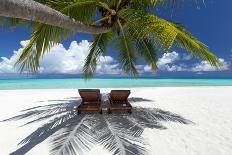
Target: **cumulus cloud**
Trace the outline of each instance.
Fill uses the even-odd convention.
[[[214,66],[211,66],[209,62],[205,61],[201,61],[201,62],[194,65],[195,66],[191,68],[191,71],[196,72],[200,72],[204,71],[202,72],[209,71],[215,71],[224,70],[228,70],[229,68],[229,63],[224,60],[224,59],[221,58],[219,59],[220,61],[223,65],[223,66],[222,68],[218,68]]]
[[[84,64],[85,59],[89,52],[89,48],[91,44],[91,43],[86,40],[84,40],[79,43],[78,44],[75,40],[71,43],[69,48],[67,49],[61,44],[59,44],[51,48],[50,52],[44,55],[40,62],[40,66],[39,73],[59,73],[78,74],[82,73],[82,69]],[[13,54],[9,59],[5,57],[1,57],[2,61],[0,61],[0,73],[17,73],[17,65],[15,69],[14,65],[16,61],[21,53],[27,42],[28,41],[21,41],[22,48],[18,49],[18,50],[13,52]],[[97,67],[97,73],[102,74],[102,73],[107,74],[116,74],[120,72],[119,65],[112,57],[108,56],[102,57],[104,56],[100,56]]]
[[[159,59],[157,63],[157,65],[162,67],[163,66],[167,64],[170,64],[180,59],[179,54],[176,52],[175,51],[168,53],[164,53],[162,57],[160,58]]]
[[[181,66],[173,65],[173,63],[179,60],[180,60],[180,56],[179,53],[178,53],[174,51],[169,53],[164,53],[161,58],[158,59],[157,65],[160,70],[165,71],[178,71],[182,70],[182,67]]]
[[[40,62],[40,66],[39,73],[51,73],[74,74],[81,74],[86,56],[88,55],[91,42],[84,40],[79,43],[75,41],[72,42],[67,50],[62,44],[55,45],[48,53],[44,55]],[[159,70],[167,72],[175,72],[186,71],[200,73],[208,71],[218,71],[221,69],[211,66],[207,61],[203,61],[194,64],[190,64],[184,63],[188,60],[192,59],[191,55],[176,53],[178,52],[174,51],[169,53],[165,53],[158,59],[157,64]],[[109,56],[100,56],[97,67],[97,74],[124,74],[119,64],[113,57]],[[22,47],[14,52],[13,50],[13,55],[9,58],[1,57],[0,64],[0,73],[17,73],[18,66],[14,66],[14,65],[28,41],[21,41],[20,43]],[[136,68],[140,74],[150,73],[155,74],[151,69],[150,65],[138,65],[137,63]],[[229,70],[230,63],[221,58],[220,57],[220,61],[225,65],[221,70]]]
[[[184,54],[185,55],[180,55],[180,54],[174,51],[169,53],[164,53],[161,58],[158,59],[157,65],[159,69],[159,70],[163,71],[172,72],[178,72],[182,71],[195,72],[201,72],[212,71],[216,71],[229,70],[230,63],[221,58],[219,60],[222,62],[223,66],[222,68],[218,68],[214,66],[212,66],[206,61],[202,61],[198,63],[196,63],[192,65],[188,65],[184,63],[179,63],[179,61],[186,61],[192,59],[192,57],[193,56]],[[144,71],[147,72],[152,72],[151,68],[149,65],[145,65],[144,67]]]
[[[174,51],[169,53],[164,53],[161,58],[158,59],[157,65],[159,69],[159,70],[164,71],[172,72],[175,71],[182,71],[184,70],[184,66],[183,64],[179,65],[175,65],[174,63],[179,60],[180,60],[180,54]],[[151,67],[147,65],[143,67],[146,72],[152,72]]]
[[[190,60],[194,57],[192,55],[188,54],[183,54],[183,60]]]

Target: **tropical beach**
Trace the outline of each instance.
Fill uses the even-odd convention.
[[[180,0],[0,0],[0,155],[167,155],[232,155],[232,62],[231,29],[232,1],[224,0],[192,0],[188,1]]]
[[[203,86],[201,87],[158,87],[136,88],[128,88],[132,91],[129,100],[133,107],[132,114],[118,113],[109,115],[105,110],[102,114],[85,114],[77,115],[73,114],[80,101],[77,89],[37,89],[15,90],[0,90],[1,115],[0,120],[5,120],[0,122],[0,137],[5,137],[0,139],[0,146],[1,154],[48,154],[52,153],[67,154],[67,149],[73,149],[80,154],[98,154],[109,155],[116,152],[119,154],[162,154],[166,155],[173,154],[203,154],[228,155],[232,153],[232,142],[231,133],[232,125],[231,112],[232,108],[231,103],[231,96],[232,86]],[[105,102],[107,102],[105,95],[115,88],[102,88],[101,90]],[[100,141],[93,141],[96,135],[104,138]],[[107,122],[108,127],[104,128],[101,127]]]

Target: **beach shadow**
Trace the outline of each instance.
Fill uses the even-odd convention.
[[[113,154],[124,154],[128,155],[133,154],[147,154],[146,144],[148,145],[141,135],[146,128],[163,130],[167,128],[161,123],[169,121],[184,124],[189,124],[194,123],[179,115],[159,109],[141,108],[133,108],[132,114],[122,113],[116,113],[110,114],[103,113],[103,115],[97,114],[90,114],[84,113],[80,115],[76,115],[76,108],[81,102],[81,98],[68,98],[70,99],[58,100],[51,100],[51,102],[57,102],[59,103],[34,107],[21,111],[22,114],[2,121],[15,121],[23,119],[30,119],[24,126],[43,121],[46,122],[25,138],[17,145],[21,146],[10,155],[14,155],[25,154],[31,150],[31,149],[45,140],[49,139],[51,146],[51,154],[71,155],[78,154],[85,154],[85,152],[90,151],[96,144],[100,144],[106,149]],[[141,98],[130,98],[132,106],[136,102],[151,102],[153,101]],[[106,106],[107,102],[107,94],[103,94],[103,106]]]

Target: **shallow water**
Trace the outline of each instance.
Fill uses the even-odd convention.
[[[87,81],[81,78],[63,78],[61,79],[16,79],[4,80],[0,80],[0,90],[4,90],[25,89],[61,89],[84,88],[119,88],[142,87],[176,87],[197,86],[232,86],[232,79],[165,79],[143,78],[134,79],[128,78],[110,78],[104,79],[99,78],[88,80]]]

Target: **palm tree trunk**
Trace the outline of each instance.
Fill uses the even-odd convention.
[[[19,18],[22,19],[29,20],[46,24],[59,27],[66,29],[68,29],[75,32],[84,32],[92,34],[106,33],[106,32],[110,31],[110,28],[93,26],[89,26],[82,23],[74,20],[58,11],[55,10],[49,7],[39,3],[32,0],[0,0],[0,16],[9,17]]]

